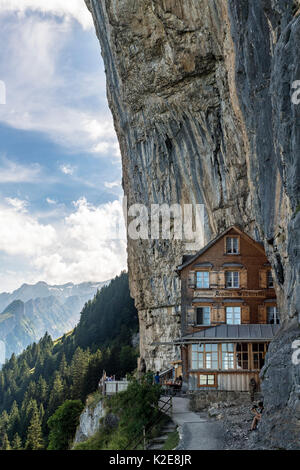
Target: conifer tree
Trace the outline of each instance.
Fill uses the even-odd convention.
[[[7,433],[5,433],[2,439],[1,451],[2,450],[11,450],[11,446],[9,441]]]
[[[43,439],[41,424],[40,418],[39,414],[37,410],[35,410],[31,419],[29,427],[28,426],[27,437],[25,447],[28,450],[40,450],[42,449],[44,444]]]
[[[45,403],[47,399],[48,391],[47,382],[40,374],[37,386],[37,395],[40,402]]]
[[[9,417],[8,430],[9,438],[12,439],[12,438],[18,430],[20,425],[20,415],[17,403],[15,400],[13,403]]]
[[[53,413],[60,404],[62,404],[64,397],[64,390],[63,383],[59,374],[60,373],[57,373],[54,380],[53,387],[50,394],[49,403],[49,413]]]
[[[22,441],[18,433],[16,433],[12,441],[12,449],[15,450],[22,450]]]

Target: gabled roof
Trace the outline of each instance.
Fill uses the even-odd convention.
[[[215,238],[210,241],[210,242],[194,255],[189,256],[183,255],[183,263],[176,268],[176,272],[179,273],[180,271],[194,262],[204,253],[217,242],[225,236],[229,232],[233,229],[241,236],[243,237],[265,255],[265,251],[262,243],[256,241],[248,235],[241,230],[240,228],[235,225],[233,225],[220,234]]]
[[[266,324],[249,324],[233,325],[223,324],[221,325],[213,326],[187,335],[178,340],[178,343],[182,342],[186,342],[203,340],[204,342],[211,341],[213,342],[223,340],[230,341],[228,340],[238,341],[262,340],[269,341],[273,340],[280,328],[280,325]]]

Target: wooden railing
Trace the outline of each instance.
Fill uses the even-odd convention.
[[[125,381],[105,381],[103,385],[103,394],[109,396],[109,395],[113,395],[119,392],[127,390],[129,383],[130,382],[123,380]]]
[[[171,414],[173,409],[172,397],[164,397],[168,399],[164,400],[161,397],[158,401],[158,409],[161,414],[153,421],[145,428],[144,426],[142,438],[140,434],[127,445],[124,450],[136,450],[139,445],[143,444],[143,449],[146,450],[147,444],[147,438],[153,429],[163,418],[163,414],[167,414],[171,409]]]

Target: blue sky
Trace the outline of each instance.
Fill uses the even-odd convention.
[[[99,46],[90,15],[83,0],[0,0],[0,79],[6,85],[6,104],[0,104],[0,292],[12,290],[24,282],[32,283],[43,279],[49,283],[78,282],[93,280],[101,281],[112,277],[126,266],[126,242],[115,238],[114,229],[118,222],[122,225],[121,200],[121,163],[119,149],[106,99],[104,70]]]

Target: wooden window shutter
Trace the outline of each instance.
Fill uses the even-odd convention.
[[[225,271],[219,271],[218,276],[218,287],[221,288],[225,288]]]
[[[194,271],[190,271],[188,277],[188,287],[191,288],[195,288],[196,278],[195,273]]]
[[[247,288],[247,271],[248,270],[244,269],[240,271],[240,287],[243,288]]]
[[[218,312],[218,321],[224,323],[226,323],[226,308],[224,306],[220,306],[222,307],[219,307]]]
[[[249,324],[251,323],[250,318],[250,306],[248,305],[244,305],[246,306],[242,306],[241,311],[241,323],[244,324]]]
[[[219,322],[218,315],[219,317],[218,312],[218,308],[217,306],[213,306],[212,308],[211,306],[211,323],[217,323]]]
[[[190,326],[195,325],[196,321],[196,309],[193,307],[188,307],[187,310],[187,324]]]
[[[267,271],[264,269],[259,271],[259,287],[264,289],[267,288]]]
[[[217,287],[218,285],[218,272],[216,271],[210,271],[209,277],[210,287]]]
[[[258,323],[261,324],[266,324],[267,322],[267,310],[265,305],[259,305],[258,308]]]

